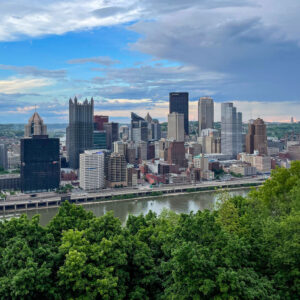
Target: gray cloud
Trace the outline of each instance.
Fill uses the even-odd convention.
[[[66,75],[66,70],[54,70],[42,69],[32,66],[18,66],[6,65],[0,64],[0,69],[5,70],[13,71],[14,72],[21,75],[27,75],[37,77],[56,78],[64,78]]]
[[[109,66],[120,63],[118,60],[114,60],[107,56],[99,56],[99,57],[81,58],[76,59],[72,59],[67,62],[70,64],[78,64],[93,63],[102,65],[107,66]]]

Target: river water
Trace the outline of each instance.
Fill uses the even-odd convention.
[[[219,195],[212,191],[213,192],[204,192],[166,196],[152,197],[133,200],[124,200],[116,202],[98,203],[85,204],[83,207],[87,210],[92,211],[95,216],[101,216],[109,211],[113,211],[115,216],[119,218],[123,224],[126,222],[129,214],[135,215],[146,214],[151,210],[159,215],[163,209],[173,210],[177,213],[190,213],[191,211],[195,212],[199,210],[211,209],[214,205],[219,196]],[[14,216],[18,216],[23,213],[25,213],[30,217],[39,214],[40,216],[40,221],[41,225],[46,225],[57,213],[59,208],[55,207],[51,208],[46,208],[33,210],[29,210],[25,212],[7,212],[6,218],[9,218]],[[230,191],[230,195],[240,195],[245,196],[249,191],[249,189],[238,189]]]

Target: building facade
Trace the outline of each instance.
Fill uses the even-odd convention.
[[[135,142],[145,141],[146,143],[148,140],[148,122],[144,119],[136,114],[132,112],[131,115],[131,140]]]
[[[248,132],[246,136],[246,152],[250,154],[254,154],[254,151],[258,151],[260,155],[268,155],[268,151],[267,134],[266,125],[262,119],[259,118],[255,120],[250,120],[249,124],[248,125]]]
[[[199,136],[203,129],[212,128],[213,128],[214,122],[214,102],[212,98],[208,97],[201,97],[198,102],[198,128]]]
[[[101,189],[105,187],[105,165],[104,161],[105,155],[101,150],[86,150],[84,153],[80,154],[80,187],[85,190],[96,190]]]
[[[4,169],[5,170],[9,169],[8,168],[8,153],[7,144],[0,144],[0,167]]]
[[[119,140],[119,123],[113,122],[109,123],[105,123],[104,125],[104,129],[106,133],[106,141],[108,151],[113,149],[113,144],[114,142]]]
[[[94,130],[99,131],[105,130],[104,129],[104,125],[105,123],[109,123],[109,117],[107,116],[99,115],[95,115],[94,118]]]
[[[58,188],[60,183],[60,168],[59,145],[59,138],[49,138],[45,135],[43,136],[32,136],[32,138],[27,138],[21,139],[21,192],[39,192],[53,190]]]
[[[31,137],[34,135],[46,135],[47,133],[47,126],[45,125],[44,124],[42,119],[36,111],[29,120],[27,124],[26,126],[25,124],[24,137]]]
[[[180,142],[183,142],[185,137],[184,128],[184,114],[173,112],[168,115],[168,139],[173,140]]]
[[[110,187],[114,187],[118,186],[119,187],[123,186],[127,186],[127,164],[124,155],[122,155],[118,153],[113,153],[109,156],[108,161],[108,166],[107,185]]]
[[[238,155],[237,154],[242,152],[242,144],[243,146],[242,137],[242,113],[236,111],[236,107],[233,106],[233,103],[222,103],[221,106],[221,150],[222,154],[224,154],[234,158]]]
[[[69,125],[67,128],[67,151],[69,162],[70,168],[77,169],[79,168],[79,155],[86,150],[93,148],[93,132],[94,126],[93,122],[94,106],[94,102],[93,97],[89,103],[87,99],[82,103],[79,103],[75,96],[74,102],[71,98],[69,101]]]
[[[184,115],[184,131],[185,135],[189,135],[189,94],[186,92],[173,92],[169,94],[169,113],[171,114],[174,112],[179,113]]]

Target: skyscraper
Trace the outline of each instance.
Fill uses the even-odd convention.
[[[242,113],[236,111],[236,107],[233,106],[233,103],[222,103],[221,108],[221,149],[222,153],[231,156],[232,158],[236,157],[238,153],[242,152]]]
[[[169,139],[181,142],[184,141],[184,114],[173,112],[168,115],[168,139]]]
[[[105,123],[104,125],[104,129],[106,133],[106,138],[107,148],[108,150],[112,150],[113,148],[113,144],[114,142],[119,140],[119,123],[111,122],[109,123]]]
[[[29,120],[27,124],[26,126],[25,124],[25,132],[24,137],[31,137],[34,135],[46,135],[47,133],[47,126],[45,125],[44,124],[42,119],[36,111]]]
[[[186,135],[190,134],[189,133],[189,94],[185,92],[173,92],[169,94],[169,112],[170,114],[174,112],[180,113],[184,114],[184,130]]]
[[[131,137],[132,141],[136,142],[143,141],[147,142],[148,140],[148,122],[144,119],[136,114],[132,112],[131,115]]]
[[[69,166],[74,169],[79,169],[79,155],[86,150],[93,148],[93,127],[94,102],[93,97],[89,103],[87,99],[82,103],[79,103],[75,96],[74,102],[71,98],[69,101],[69,125],[67,128],[67,150],[69,161]]]
[[[127,179],[126,181],[127,173],[127,164],[124,156],[119,153],[113,153],[109,156],[108,161],[108,169],[107,182],[109,187],[122,186],[126,186],[127,184]]]
[[[201,130],[209,128],[213,128],[214,118],[214,102],[212,98],[208,97],[201,97],[198,102],[198,120],[199,126],[198,124],[199,135],[200,137]]]
[[[25,134],[28,135],[28,128],[34,128],[34,130],[30,132],[30,137],[21,138],[21,190],[24,192],[28,192],[47,191],[55,189],[59,187],[60,179],[60,166],[59,143],[59,138],[48,138],[45,128],[43,125],[43,121],[36,112],[29,120],[28,125],[25,126]],[[41,125],[41,127],[31,126],[32,123]]]
[[[248,126],[248,133],[246,136],[246,152],[250,154],[253,154],[256,149],[258,151],[260,155],[268,155],[267,143],[267,139],[266,126],[263,120],[259,118],[255,120],[250,120]]]
[[[80,154],[80,187],[86,190],[94,190],[101,189],[105,187],[105,173],[104,171],[105,167],[104,160],[105,154],[100,150],[86,150],[84,153]]]
[[[8,154],[7,145],[5,144],[0,144],[0,167],[1,167],[5,170],[9,169],[8,168]]]
[[[95,115],[94,118],[94,128],[96,131],[100,131],[104,130],[104,124],[109,122],[109,117],[107,116],[99,115]]]

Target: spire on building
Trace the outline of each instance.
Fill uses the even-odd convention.
[[[34,113],[29,120],[27,124],[26,126],[25,124],[25,137],[31,137],[35,135],[47,135],[47,128],[39,114],[35,111]]]

